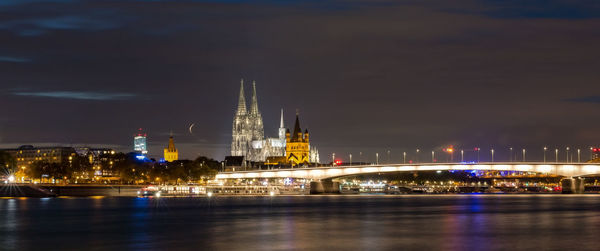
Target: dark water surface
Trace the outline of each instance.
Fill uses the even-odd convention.
[[[166,198],[54,198],[0,199],[0,249],[5,250],[211,250],[513,250],[600,250],[600,195],[571,196],[561,195],[461,195],[437,196],[421,195],[417,196],[287,196],[263,197]]]

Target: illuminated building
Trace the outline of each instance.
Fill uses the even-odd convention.
[[[147,134],[143,133],[142,128],[140,128],[138,134],[137,133],[134,137],[134,150],[135,152],[139,152],[143,154],[147,154],[147,144],[146,142]]]
[[[295,165],[308,164],[310,155],[309,136],[308,130],[305,130],[303,134],[299,123],[299,117],[297,113],[293,134],[291,136],[289,130],[286,131],[286,156],[287,162]]]
[[[164,157],[165,161],[170,162],[178,160],[178,151],[174,144],[173,136],[171,135],[169,138],[168,148],[164,148]]]
[[[316,147],[310,146],[309,149],[309,162],[312,163],[320,163],[319,151],[318,150]]]
[[[100,148],[82,147],[76,147],[74,148],[78,155],[83,156],[93,155],[94,158],[104,154],[115,154],[115,150],[110,148]]]
[[[256,85],[253,81],[253,89],[251,106],[249,111],[247,111],[244,90],[243,80],[242,79],[239,93],[238,106],[234,116],[232,130],[231,156],[243,156],[245,161],[258,162],[268,162],[273,163],[274,159],[278,163],[287,162],[286,147],[287,142],[286,137],[286,130],[284,124],[283,109],[281,112],[280,124],[277,138],[265,138],[262,116],[258,108],[258,104],[256,90]],[[319,163],[319,158],[318,150],[307,145],[307,159],[306,163]],[[309,137],[307,132],[306,137]]]
[[[34,147],[30,145],[23,145],[16,149],[5,149],[4,151],[8,152],[16,161],[18,167],[28,167],[33,163],[37,161],[45,161],[51,163],[62,163],[70,160],[72,157],[77,155],[75,149],[71,147]]]
[[[116,153],[115,150],[108,148],[100,148],[80,147],[75,147],[74,149],[79,156],[86,157],[88,158],[90,164],[92,164],[95,166],[99,165],[101,159],[103,155],[113,155]]]
[[[265,161],[266,158],[272,156],[285,156],[285,141],[284,134],[285,130],[283,126],[283,110],[281,116],[281,121],[279,131],[279,138],[265,138],[262,116],[258,108],[258,105],[255,82],[253,82],[253,86],[252,101],[250,111],[247,111],[244,92],[243,79],[241,83],[238,103],[238,107],[234,116],[232,130],[231,156],[244,156],[246,161],[260,162]]]

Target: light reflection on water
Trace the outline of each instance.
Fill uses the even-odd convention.
[[[85,246],[101,250],[120,249],[146,249],[165,250],[170,249],[245,250],[287,250],[291,249],[332,250],[422,249],[431,250],[523,250],[527,249],[548,250],[563,249],[596,250],[600,242],[600,196],[592,195],[572,196],[514,195],[460,195],[440,196],[421,195],[417,196],[296,196],[250,197],[174,198],[120,198],[102,197],[88,198],[0,199],[0,249],[29,250],[49,249],[80,250]]]

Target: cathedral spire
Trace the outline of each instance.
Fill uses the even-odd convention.
[[[281,116],[279,132],[279,138],[281,141],[281,142],[285,143],[285,139],[286,129],[284,126],[283,107],[281,110]]]
[[[284,128],[284,120],[283,107],[281,110],[280,126],[280,128]]]
[[[252,82],[253,86],[252,102],[251,105],[250,114],[251,114],[255,115],[259,113],[258,106],[256,90],[256,86],[255,81]]]
[[[245,115],[247,112],[246,107],[246,103],[245,99],[243,83],[243,79],[241,79],[240,91],[238,105],[237,111],[237,115]]]

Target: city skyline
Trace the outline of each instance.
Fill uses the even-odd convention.
[[[596,88],[600,75],[600,2],[587,0],[469,0],[465,1],[361,0],[0,0],[0,185],[0,250],[9,250],[351,250],[598,250],[600,179],[600,91]]]
[[[140,126],[148,132],[148,147],[151,156],[160,156],[172,129],[181,158],[192,158],[201,154],[221,160],[229,152],[231,121],[237,99],[239,78],[257,81],[266,136],[275,137],[281,108],[286,111],[286,125],[292,125],[294,110],[300,110],[304,126],[311,129],[311,142],[318,146],[324,163],[334,151],[340,158],[362,152],[372,160],[377,152],[384,156],[390,148],[392,158],[399,162],[402,152],[419,148],[429,151],[450,145],[487,149],[496,148],[499,160],[509,147],[526,148],[539,158],[542,146],[582,148],[596,145],[600,140],[596,127],[600,120],[594,113],[600,102],[600,95],[593,87],[599,77],[596,45],[600,42],[597,8],[578,3],[548,2],[541,6],[513,2],[502,5],[487,1],[473,2],[452,6],[442,1],[426,3],[358,2],[346,7],[332,1],[281,4],[269,1],[229,3],[220,1],[144,3],[125,0],[118,9],[108,4],[73,1],[24,1],[4,3],[2,12],[7,14],[0,22],[0,37],[7,47],[0,51],[0,102],[8,108],[0,119],[0,148],[10,148],[25,144],[41,145],[82,145],[110,147],[124,152],[132,148],[132,136]],[[193,136],[186,131],[191,123],[195,123]],[[163,16],[152,15],[160,10]]]

